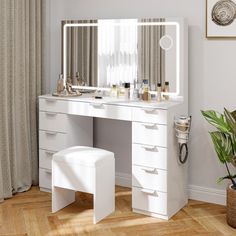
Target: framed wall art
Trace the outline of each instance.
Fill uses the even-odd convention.
[[[206,37],[209,38],[236,38],[236,0],[206,0]]]

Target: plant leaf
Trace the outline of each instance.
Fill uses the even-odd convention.
[[[220,131],[225,133],[229,133],[230,132],[230,128],[228,124],[225,119],[224,115],[212,110],[207,110],[209,111],[201,111],[201,112],[204,117],[209,123],[215,127]]]
[[[234,133],[233,135],[232,133],[231,138],[233,149],[234,155],[236,159],[236,136]]]
[[[219,159],[221,163],[230,162],[231,158],[233,155],[233,151],[232,144],[230,138],[230,136],[221,132],[217,131],[213,132],[210,132],[211,137],[215,148],[215,150]]]
[[[220,177],[217,181],[217,183],[221,183],[222,181],[226,179],[231,179],[229,180],[234,179],[236,178],[236,175],[230,176],[228,175],[224,177]]]
[[[230,158],[230,162],[236,169],[236,156],[231,156]]]
[[[236,111],[232,112],[229,111],[225,108],[224,107],[224,112],[225,118],[232,132],[236,135]]]

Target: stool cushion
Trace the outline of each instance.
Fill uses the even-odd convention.
[[[114,161],[114,153],[113,153],[109,151],[97,148],[90,147],[84,146],[74,146],[60,151],[53,155],[53,161],[58,162],[63,162],[68,164],[81,165],[91,167],[96,167],[101,166]]]

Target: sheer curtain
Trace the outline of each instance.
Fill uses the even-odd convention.
[[[0,74],[1,78],[0,101],[0,200],[11,197],[13,193],[28,190],[32,184],[38,184],[38,179],[37,126],[37,96],[41,94],[42,68],[42,35],[43,29],[42,25],[44,8],[46,0],[0,0]]]
[[[99,67],[98,76],[99,86],[107,85],[118,84],[122,82],[133,82],[137,77],[137,24],[136,26],[137,20],[132,20],[110,20],[111,23],[121,23],[122,26],[115,26],[111,24],[108,24],[108,20],[98,20],[98,69]],[[122,24],[127,24],[126,27]]]

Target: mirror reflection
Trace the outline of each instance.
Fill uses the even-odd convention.
[[[94,20],[62,21],[62,50],[63,48],[63,26],[67,23],[78,23],[83,25],[78,27],[68,27],[67,31],[66,40],[67,54],[66,52],[67,65],[66,67],[67,81],[75,85],[84,85],[96,87],[112,87],[112,85],[120,85],[128,82],[132,84],[135,83],[141,84],[143,80],[147,80],[152,91],[155,90],[158,83],[164,84],[167,80],[170,85],[170,92],[176,89],[176,25],[143,25],[138,23],[165,22],[165,19],[161,18],[159,19],[127,19],[105,20]],[[63,49],[62,56],[61,72],[64,74],[63,67]],[[92,24],[96,22],[96,26],[87,26],[87,24]]]

